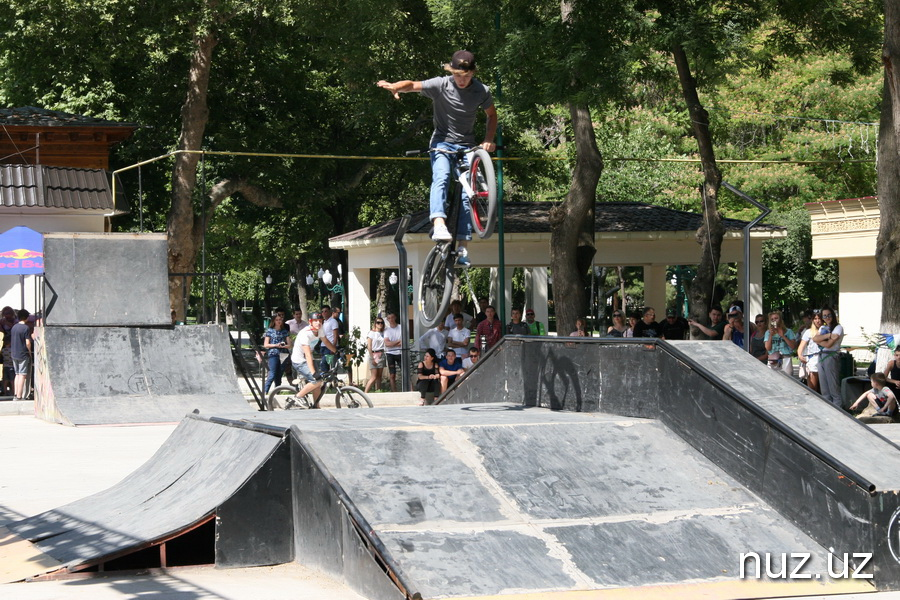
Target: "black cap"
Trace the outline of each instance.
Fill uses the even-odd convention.
[[[676,310],[671,308],[670,308],[666,310],[666,316],[669,317],[676,317],[677,315]]]
[[[450,66],[453,69],[470,71],[475,70],[476,66],[475,57],[471,52],[464,50],[460,50],[453,54]]]

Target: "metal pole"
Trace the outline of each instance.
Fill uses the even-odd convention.
[[[758,208],[763,212],[750,222],[743,229],[744,280],[744,310],[748,312],[750,305],[750,230],[766,216],[771,212],[770,208],[755,200],[748,195],[726,182],[722,182],[722,185],[736,195]],[[750,318],[745,314],[745,324],[744,349],[749,352],[750,348],[750,341],[749,328]]]
[[[401,353],[401,391],[406,392],[410,391],[409,350],[409,323],[408,312],[409,301],[407,289],[408,285],[407,258],[407,253],[403,242],[403,238],[407,231],[411,220],[411,214],[405,214],[401,219],[394,237],[394,242],[398,251],[399,265],[399,280],[398,285],[400,296],[399,302],[401,315],[400,323],[402,340]]]
[[[504,231],[503,174],[503,161],[498,159],[496,172],[497,180],[497,213],[498,257],[498,282],[499,296],[498,303],[501,323],[506,323],[509,317],[506,313],[505,291],[505,254]],[[502,125],[498,124],[497,133],[497,158],[503,158],[503,140]],[[498,71],[496,78],[495,96],[498,100],[502,100],[502,82]],[[495,14],[495,28],[499,35],[500,29],[500,12]]]
[[[202,290],[202,298],[201,303],[202,307],[201,316],[201,322],[206,323],[210,320],[207,318],[206,275],[206,232],[207,226],[206,203],[206,188],[205,165],[205,152],[201,156],[201,168],[202,220],[202,241],[201,264],[202,278],[201,276]]]

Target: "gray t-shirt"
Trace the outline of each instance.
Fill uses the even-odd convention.
[[[451,75],[423,80],[421,94],[433,100],[433,116],[434,132],[431,139],[431,145],[442,142],[464,145],[475,145],[474,126],[478,108],[487,109],[495,106],[489,89],[477,79],[473,78],[467,88],[459,88]]]

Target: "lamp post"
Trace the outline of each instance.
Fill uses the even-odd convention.
[[[333,286],[331,285],[334,280],[333,276],[329,270],[319,270],[321,280],[325,288],[330,294],[340,296],[340,306],[342,313],[344,306],[344,295],[345,291],[341,281],[341,266],[338,264],[338,279]]]

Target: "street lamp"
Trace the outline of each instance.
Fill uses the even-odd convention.
[[[330,286],[334,279],[329,270],[319,270],[320,278],[323,283],[326,290],[333,295],[338,295],[340,298],[340,307],[343,312],[344,298],[344,288],[341,282],[340,276],[341,270],[340,266],[338,266],[339,279],[334,286]]]

